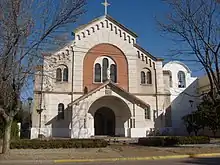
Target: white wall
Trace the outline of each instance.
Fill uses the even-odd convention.
[[[164,65],[163,70],[169,70],[172,76],[172,86],[170,89],[171,95],[171,99],[172,119],[172,128],[174,129],[174,133],[177,134],[186,134],[185,126],[183,124],[182,117],[190,113],[195,110],[196,110],[197,98],[194,96],[197,96],[197,78],[191,76],[191,72],[189,68],[184,64],[181,62],[176,61],[172,61]],[[186,87],[184,88],[178,88],[178,72],[182,70],[185,74],[186,80]],[[189,101],[189,100],[193,101],[193,102],[192,106]]]

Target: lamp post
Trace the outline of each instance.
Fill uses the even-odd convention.
[[[32,126],[31,122],[32,124],[31,119],[31,107],[33,99],[34,98],[28,97],[29,113],[29,123],[28,121],[29,125],[28,123],[29,127],[29,137],[30,139],[31,130],[31,126],[32,128],[31,124]]]

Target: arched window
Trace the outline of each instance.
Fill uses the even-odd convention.
[[[141,71],[141,84],[146,84],[146,76],[144,71]]]
[[[95,82],[101,82],[101,65],[98,63],[96,63],[95,66]]]
[[[64,104],[63,103],[59,103],[58,106],[58,120],[64,119]]]
[[[178,74],[178,87],[181,88],[185,88],[186,85],[185,74],[183,71],[179,71]]]
[[[67,83],[68,79],[68,68],[66,68],[68,67],[64,68],[63,73],[63,81],[66,81]]]
[[[61,81],[62,79],[62,71],[59,67],[56,71],[56,81]]]
[[[150,114],[151,116],[150,112],[150,107],[149,107],[147,108],[146,108],[144,112],[145,114],[144,113],[145,119],[151,119],[151,118]]]
[[[116,83],[117,81],[117,66],[114,60],[109,57],[105,56],[100,56],[102,57],[98,57],[95,61],[94,70],[94,82],[98,82],[103,83],[107,80],[111,80]]]
[[[108,77],[107,70],[108,72],[109,62],[107,58],[106,58],[104,58],[102,64],[102,80],[104,83],[107,79]]]
[[[117,81],[117,68],[115,64],[111,64],[110,69],[110,75],[111,79],[115,84]]]
[[[146,74],[147,76],[147,84],[152,84],[152,75],[150,70],[148,70]]]

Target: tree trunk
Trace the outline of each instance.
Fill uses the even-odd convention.
[[[11,131],[12,121],[14,120],[9,120],[5,125],[4,134],[3,138],[2,153],[4,154],[9,152],[10,150],[10,145]]]

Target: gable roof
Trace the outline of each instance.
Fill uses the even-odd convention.
[[[70,106],[76,104],[77,104],[81,101],[85,99],[101,89],[107,86],[108,86],[112,89],[111,90],[115,92],[125,99],[131,102],[132,103],[134,103],[143,108],[147,108],[150,106],[143,101],[134,95],[126,91],[122,88],[113,83],[111,80],[109,80],[107,81],[98,87],[92,90],[86,94],[78,98],[71,103],[67,105]]]
[[[122,24],[115,20],[115,19],[108,15],[105,16],[102,16],[94,19],[88,23],[80,26],[74,30],[75,33],[78,32],[78,31],[83,29],[95,22],[100,20],[104,18],[105,18],[115,24],[122,29],[128,33],[132,36],[136,38],[139,36],[131,30],[126,27]]]

